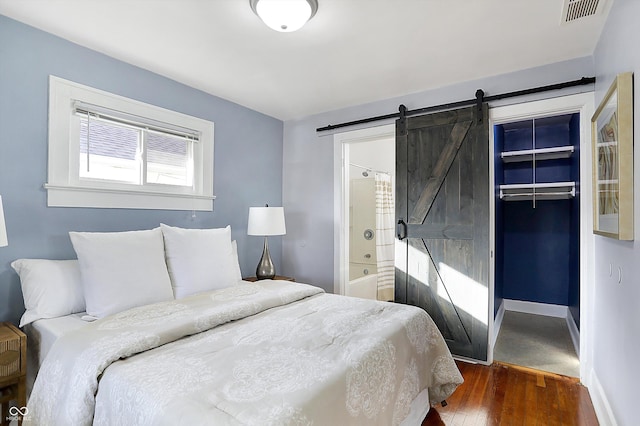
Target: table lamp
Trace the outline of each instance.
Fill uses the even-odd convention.
[[[257,236],[264,236],[264,244],[262,256],[256,270],[256,276],[258,280],[267,279],[273,279],[276,275],[274,266],[269,253],[267,240],[267,236],[284,235],[286,234],[284,211],[283,207],[270,207],[267,205],[264,207],[250,207],[249,211],[248,226],[248,235]]]

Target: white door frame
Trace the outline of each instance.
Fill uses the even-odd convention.
[[[395,138],[395,124],[389,124],[369,128],[334,134],[334,293],[344,295],[346,286],[349,279],[348,274],[348,262],[345,261],[349,252],[349,166],[349,143],[372,141],[389,138]]]
[[[540,117],[580,112],[580,377],[583,383],[588,379],[593,363],[592,357],[593,351],[591,336],[594,293],[594,248],[592,202],[592,161],[591,138],[591,120],[594,110],[594,92],[587,92],[542,100],[492,108],[489,109],[490,143],[490,176],[491,188],[495,188],[494,163],[494,125],[503,123]],[[494,193],[492,189],[490,204],[490,245],[492,255],[490,261],[490,291],[489,295],[490,305],[489,310],[491,319],[494,311],[495,259],[493,255],[495,249],[495,206]],[[493,345],[496,335],[494,328],[494,321],[489,321],[489,350],[488,359],[490,364],[493,360]]]

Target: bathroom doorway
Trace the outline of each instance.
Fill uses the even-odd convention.
[[[395,228],[394,224],[395,182],[395,127],[390,125],[335,135],[336,169],[340,171],[336,179],[335,215],[336,241],[336,285],[335,292],[343,295],[382,300],[393,300],[394,284]]]

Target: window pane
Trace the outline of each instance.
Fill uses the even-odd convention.
[[[140,163],[138,159],[140,130],[115,123],[81,117],[80,122],[80,167],[79,174],[80,178],[89,178],[140,184]]]
[[[191,186],[192,182],[190,168],[190,146],[191,142],[184,138],[148,131],[146,140],[147,160],[147,182],[150,183],[185,186]]]

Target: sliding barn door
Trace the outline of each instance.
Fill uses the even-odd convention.
[[[475,107],[401,119],[396,122],[396,216],[400,248],[396,261],[396,301],[421,307],[426,310],[437,324],[453,354],[479,360],[487,360],[489,302],[488,293],[489,267],[489,199],[488,119],[486,105],[480,110]]]

